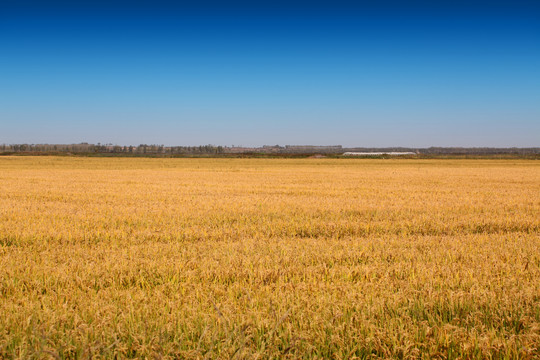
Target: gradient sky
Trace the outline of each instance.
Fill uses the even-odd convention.
[[[181,2],[151,1],[0,1],[0,143],[89,143],[190,145],[339,144],[346,146],[470,146],[517,147],[540,146],[540,1],[461,1],[403,2],[352,3],[336,1],[198,2],[188,5]]]

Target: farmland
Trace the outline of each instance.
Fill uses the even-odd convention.
[[[540,353],[540,162],[531,160],[309,159],[190,159],[31,157],[0,157],[0,358],[282,358],[535,358]]]

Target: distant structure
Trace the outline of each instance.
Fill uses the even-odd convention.
[[[380,156],[385,155],[394,156],[413,155],[417,155],[416,153],[412,152],[346,152],[342,154],[345,156]]]
[[[254,150],[254,148],[246,147],[235,146],[231,147],[225,147],[224,150],[225,153],[236,154],[240,154],[253,152]]]
[[[285,145],[284,151],[288,153],[312,153],[317,152],[326,153],[330,153],[344,151],[341,145],[318,146],[310,145]]]

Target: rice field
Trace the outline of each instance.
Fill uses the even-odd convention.
[[[527,359],[540,358],[540,162],[533,160],[307,159],[173,159],[51,157],[0,157],[0,359],[109,359],[113,358],[184,359],[363,359],[368,358]]]

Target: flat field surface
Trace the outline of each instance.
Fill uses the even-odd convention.
[[[537,358],[540,353],[540,162],[530,160],[190,159],[32,157],[0,157],[0,358],[284,358]]]

